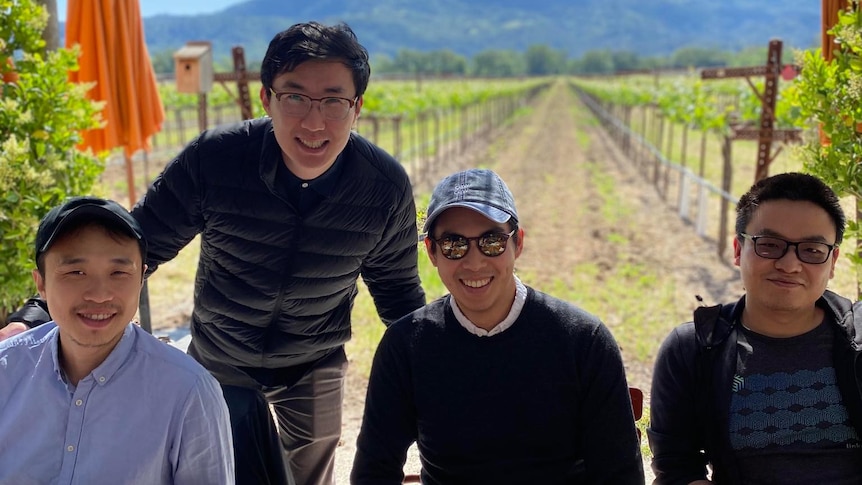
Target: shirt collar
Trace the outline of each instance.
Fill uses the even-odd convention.
[[[87,376],[83,380],[93,378],[97,385],[104,385],[108,383],[115,373],[119,370],[129,357],[134,344],[135,338],[133,323],[129,323],[126,327],[120,340],[105,360]],[[55,373],[62,382],[68,383],[59,361],[59,328],[55,327],[51,332],[50,339],[51,352],[54,366]]]
[[[342,170],[343,163],[341,163],[343,156],[343,152],[337,156],[332,166],[319,176],[310,180],[305,180],[298,177],[284,166],[284,171],[292,187],[305,183],[312,189],[323,197],[329,197],[334,191]]]
[[[285,200],[289,200],[285,194],[284,189],[277,182],[282,170],[287,173],[290,178],[296,180],[298,185],[303,182],[308,182],[310,187],[323,197],[330,197],[334,191],[343,168],[342,160],[348,150],[347,147],[338,155],[334,163],[325,173],[314,179],[306,181],[300,179],[287,170],[282,157],[282,152],[274,133],[271,119],[265,119],[268,124],[261,148],[260,154],[259,173],[263,181],[272,193],[280,196]],[[349,147],[353,142],[354,134],[352,132],[347,144]]]
[[[454,298],[450,297],[454,315],[460,324],[469,332],[480,337],[484,337],[496,335],[510,328],[520,315],[526,300],[527,293],[526,286],[521,282],[519,278],[515,275],[516,292],[514,301],[507,316],[497,325],[489,331],[481,328],[472,323],[463,313],[458,306]]]

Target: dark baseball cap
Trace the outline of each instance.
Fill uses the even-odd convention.
[[[485,169],[468,169],[448,176],[439,182],[432,194],[429,204],[423,230],[427,233],[434,220],[446,210],[455,207],[464,207],[480,213],[492,221],[499,223],[506,223],[510,218],[517,221],[518,217],[513,196],[506,184],[495,172]]]
[[[35,242],[36,260],[49,249],[63,229],[73,222],[85,220],[87,222],[101,222],[120,230],[137,241],[141,249],[142,258],[146,259],[147,244],[140,226],[127,209],[115,201],[89,196],[69,198],[62,204],[51,209],[41,221],[36,236]]]

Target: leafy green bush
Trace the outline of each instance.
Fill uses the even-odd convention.
[[[79,151],[74,147],[81,141],[80,130],[99,127],[99,106],[85,98],[88,87],[69,83],[67,71],[77,68],[77,51],[62,49],[46,53],[41,35],[48,21],[46,10],[33,0],[0,0],[0,72],[5,79],[13,69],[18,79],[0,84],[0,315],[2,319],[34,291],[30,273],[33,266],[33,239],[38,222],[50,208],[58,204],[68,196],[90,193],[105,164],[102,159],[88,152]]]
[[[825,60],[820,49],[800,52],[798,61],[802,69],[792,87],[793,103],[799,107],[801,123],[820,131],[821,137],[811,137],[801,150],[806,170],[820,177],[840,195],[856,197],[857,213],[862,207],[862,132],[862,11],[850,10],[839,12],[839,22],[828,32],[834,36],[835,44],[832,61]],[[860,238],[862,231],[859,220],[850,218],[846,235],[848,248],[841,253],[848,256],[855,266],[858,280],[862,269],[862,256],[860,252]],[[856,248],[852,246],[852,238],[856,238]]]

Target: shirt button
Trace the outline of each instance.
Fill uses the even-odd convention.
[[[308,188],[308,186],[309,186],[307,182],[305,182],[301,184],[302,188]]]
[[[68,445],[67,447],[67,451],[71,452],[74,451],[74,446],[72,445]]]
[[[106,379],[104,376],[101,376],[98,378],[99,382],[104,383]]]
[[[80,406],[84,403],[83,402],[81,399],[77,399],[79,400],[76,400],[75,404],[77,405],[75,406]]]

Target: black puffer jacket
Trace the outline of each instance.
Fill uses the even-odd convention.
[[[387,324],[425,304],[416,266],[418,249],[415,207],[410,182],[402,166],[392,157],[354,133],[338,160],[340,176],[331,195],[302,217],[290,203],[284,185],[276,183],[276,170],[283,161],[268,117],[204,133],[169,164],[140,203],[132,211],[148,238],[150,272],[173,257],[197,235],[201,234],[200,259],[195,282],[191,353],[224,383],[249,384],[237,367],[278,369],[309,363],[331,353],[351,338],[350,313],[357,290],[356,281],[360,273],[372,294],[380,316]]]

